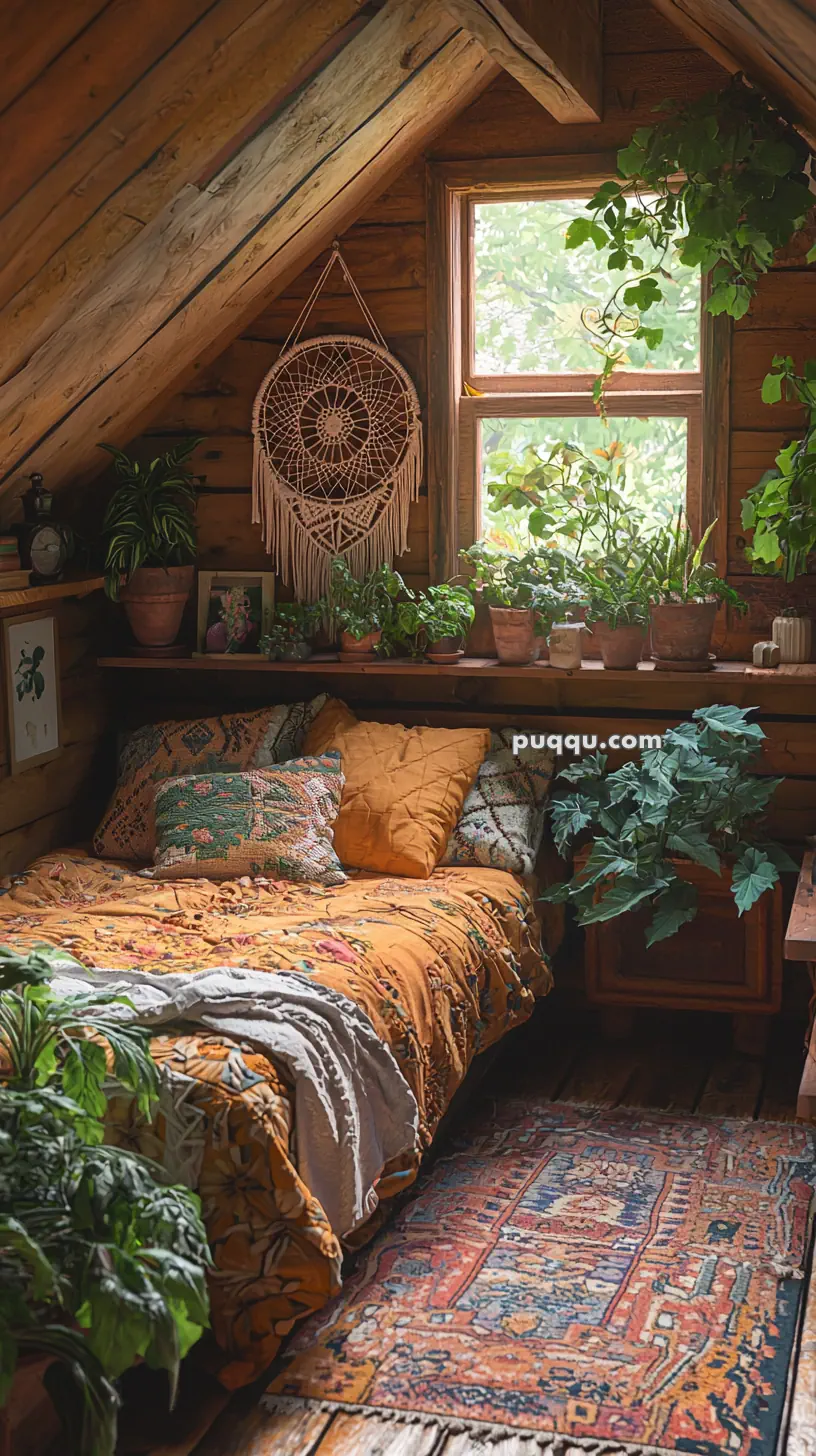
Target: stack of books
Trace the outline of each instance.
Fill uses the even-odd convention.
[[[30,586],[30,571],[22,569],[17,536],[9,535],[0,535],[0,591],[21,589]]]

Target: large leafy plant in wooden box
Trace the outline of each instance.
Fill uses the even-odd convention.
[[[748,711],[724,704],[694,710],[693,720],[664,733],[662,747],[644,752],[641,758],[607,774],[605,754],[594,754],[561,771],[556,782],[568,789],[553,799],[550,807],[553,835],[560,854],[566,855],[577,836],[590,832],[594,837],[590,854],[573,880],[554,886],[543,898],[574,903],[581,926],[609,920],[649,901],[655,913],[645,938],[649,946],[673,934],[697,913],[697,890],[679,875],[676,860],[690,860],[720,875],[725,864],[730,867],[732,892],[740,916],[777,882],[781,870],[798,868],[782,848],[763,836],[760,821],[781,778],[757,777],[749,771],[765,735],[759,725],[748,721]]]
[[[139,1357],[170,1372],[172,1390],[181,1358],[209,1321],[205,1276],[210,1259],[197,1198],[185,1188],[171,1185],[161,1169],[135,1152],[103,1143],[107,1078],[133,1093],[139,1111],[148,1118],[157,1098],[158,1076],[144,1029],[118,1020],[126,998],[96,990],[68,996],[57,995],[48,983],[54,969],[47,950],[21,958],[0,946],[0,1406],[8,1400],[19,1359],[34,1355],[50,1361],[43,1382],[63,1422],[66,1456],[114,1456],[119,1399],[113,1381]]]

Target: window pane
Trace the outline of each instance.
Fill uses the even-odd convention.
[[[573,218],[586,215],[585,198],[479,203],[475,207],[475,365],[477,374],[599,371],[599,361],[580,319],[586,306],[604,307],[616,285],[628,279],[626,273],[608,273],[604,263],[606,253],[587,246],[568,252],[565,247],[565,233]],[[627,349],[630,369],[695,370],[699,367],[700,302],[700,269],[683,268],[672,260],[672,280],[663,280],[665,300],[648,311],[648,324],[664,328],[662,345],[650,352],[642,341],[633,341]],[[647,268],[655,262],[656,252],[644,241],[639,252]]]
[[[525,464],[525,452],[534,449],[544,456],[559,442],[575,442],[586,454],[608,449],[617,442],[623,453],[625,471],[620,489],[646,515],[649,528],[665,524],[685,501],[687,478],[687,418],[661,416],[644,420],[630,417],[611,417],[607,429],[598,417],[562,418],[484,418],[481,422],[480,515],[479,534],[498,546],[512,550],[524,550],[533,542],[526,528],[527,512],[506,508],[499,512],[489,510],[488,484],[505,481],[507,469]],[[527,463],[532,467],[535,458],[528,454]]]

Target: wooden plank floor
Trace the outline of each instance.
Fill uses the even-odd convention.
[[[502,1099],[517,1096],[576,1101],[603,1107],[649,1107],[681,1114],[737,1117],[787,1121],[795,1119],[796,1094],[804,1056],[802,1024],[797,1020],[775,1022],[766,1057],[754,1058],[731,1051],[728,1018],[641,1012],[633,1038],[619,1043],[604,1040],[594,1017],[585,1012],[571,1020],[553,1018],[545,1001],[529,1024],[509,1039],[472,1098],[469,1109],[476,1115]],[[264,1456],[535,1456],[533,1443],[523,1437],[485,1443],[471,1435],[446,1435],[432,1424],[402,1426],[374,1417],[306,1412],[272,1416],[257,1406],[266,1378],[252,1390],[241,1392],[218,1414],[223,1392],[210,1381],[202,1384],[196,1419],[189,1422],[186,1434],[169,1431],[163,1443],[143,1446],[131,1434],[121,1442],[122,1456]],[[127,1430],[127,1410],[121,1428]]]

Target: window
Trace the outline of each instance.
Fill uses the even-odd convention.
[[[528,544],[525,512],[488,512],[488,485],[503,479],[508,468],[547,452],[557,441],[572,440],[588,453],[612,448],[625,463],[625,489],[654,525],[666,520],[684,503],[695,532],[716,513],[722,463],[705,468],[709,479],[703,500],[704,359],[708,361],[712,320],[703,310],[700,271],[673,266],[664,302],[650,311],[649,321],[665,330],[660,346],[651,352],[635,340],[607,386],[608,428],[600,418],[592,398],[592,385],[601,363],[582,322],[583,311],[604,306],[619,276],[607,272],[604,255],[586,247],[567,251],[565,232],[602,180],[614,174],[614,158],[588,157],[592,175],[577,175],[582,158],[533,158],[481,163],[443,163],[429,169],[429,289],[431,417],[431,492],[439,488],[442,500],[431,520],[431,547],[438,580],[456,569],[456,551],[484,535],[513,550]],[[442,387],[450,395],[446,409],[434,404],[434,390]],[[654,262],[645,243],[642,255],[647,267]]]

